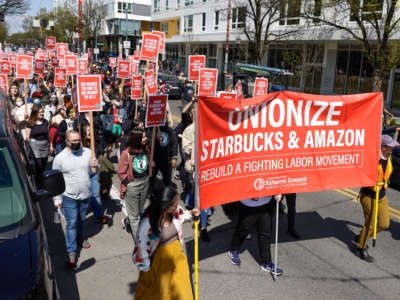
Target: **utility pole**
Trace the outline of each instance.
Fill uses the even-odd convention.
[[[98,48],[97,42],[98,36],[98,26],[99,20],[97,17],[96,21],[95,34],[95,48]],[[96,51],[95,56],[95,60],[97,63],[98,59],[98,55]]]
[[[229,46],[229,40],[230,28],[231,10],[231,0],[228,0],[228,5],[227,24],[226,37],[225,52],[225,56],[224,60],[225,62],[224,69],[224,73],[227,73],[228,69],[228,64]]]

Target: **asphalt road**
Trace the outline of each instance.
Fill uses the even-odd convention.
[[[241,255],[242,266],[234,266],[229,260],[227,254],[235,222],[227,217],[221,207],[216,207],[209,229],[211,243],[199,242],[199,299],[278,299],[400,299],[400,253],[399,249],[400,229],[400,192],[390,189],[387,194],[391,208],[391,222],[389,230],[378,234],[377,246],[373,249],[370,241],[369,253],[377,259],[371,264],[363,262],[352,253],[355,247],[352,240],[363,224],[363,215],[361,205],[354,199],[358,189],[297,194],[297,207],[296,228],[303,237],[298,241],[293,239],[286,234],[287,223],[286,215],[279,215],[279,239],[278,266],[284,270],[284,274],[275,283],[270,275],[260,271],[256,235],[253,231],[253,239],[245,241]],[[122,213],[114,200],[104,203],[105,213],[109,218],[109,224],[103,227],[95,222],[91,212],[86,221],[87,234],[92,247],[81,252],[78,269],[74,272],[66,269],[65,262],[65,243],[61,225],[52,223],[51,205],[47,202],[42,204],[44,210],[49,238],[49,247],[54,259],[59,292],[63,299],[133,299],[137,283],[138,271],[131,261],[133,242],[130,236],[122,230]],[[191,224],[184,224],[186,252],[193,277],[193,230]],[[180,101],[170,101],[172,113],[179,117]]]

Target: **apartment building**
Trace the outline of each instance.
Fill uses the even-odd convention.
[[[283,2],[284,4],[277,13],[288,16],[272,24],[270,31],[278,34],[296,29],[294,34],[288,36],[270,45],[262,61],[262,65],[272,67],[290,69],[296,75],[287,79],[291,90],[295,90],[320,94],[348,94],[370,92],[372,85],[371,67],[365,56],[362,45],[351,36],[343,31],[335,30],[330,27],[308,21],[300,17],[300,13],[308,5],[316,5],[320,0],[290,1]],[[225,43],[227,36],[227,14],[228,0],[152,0],[151,11],[152,28],[166,32],[166,50],[165,59],[183,70],[187,70],[187,56],[191,54],[205,54],[207,58],[207,66],[223,69]],[[232,0],[231,16],[229,31],[229,57],[228,72],[235,71],[237,62],[255,63],[248,45],[247,39],[243,32],[243,26],[251,26],[251,20],[247,19],[245,11],[248,4],[246,0],[236,1]],[[385,97],[386,104],[395,109],[400,110],[400,67],[392,69],[390,76],[384,80],[382,87]],[[343,25],[350,26],[356,26],[351,15],[342,17]],[[313,10],[317,14],[330,14],[336,18],[334,7],[329,11]],[[365,3],[360,13],[366,15],[372,12],[365,10]],[[400,36],[397,32],[391,39],[400,41]],[[383,3],[379,9],[384,10]]]

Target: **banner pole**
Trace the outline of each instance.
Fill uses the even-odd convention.
[[[28,104],[27,100],[28,96],[28,88],[27,83],[28,81],[25,77],[24,82],[24,94],[25,110],[25,114],[28,114]]]
[[[278,260],[278,238],[279,220],[279,203],[280,202],[276,201],[276,215],[275,234],[275,260],[274,269],[273,280],[276,281],[277,281],[277,277],[276,273]]]
[[[154,155],[155,139],[156,131],[156,127],[153,127],[152,132],[152,138],[151,149],[150,162],[150,166],[149,175],[151,179],[153,172],[153,163]]]
[[[198,120],[197,105],[195,101],[194,105],[195,111],[195,118],[194,122],[195,132],[195,141],[194,139],[195,147],[195,159],[194,157],[195,165],[195,176],[194,180],[195,184],[195,207],[200,207],[199,185],[198,178],[198,165],[197,160],[198,154],[197,149],[198,139],[197,135],[198,131],[197,128],[198,124]],[[199,220],[198,218],[194,220],[195,230],[195,242],[194,247],[195,247],[194,251],[195,255],[194,254],[195,280],[195,300],[199,300],[199,296],[198,289],[199,291],[198,280],[198,226]]]
[[[373,241],[373,247],[377,246],[376,245],[377,224],[378,212],[379,194],[379,186],[381,185],[379,181],[379,176],[381,169],[380,165],[379,164],[378,171],[378,181],[376,186],[375,189],[376,194],[374,206],[374,222]]]
[[[93,113],[91,110],[89,113],[89,120],[90,134],[91,152],[92,158],[95,158],[95,153],[94,140],[94,136],[93,119]],[[94,167],[92,167],[92,172],[95,173],[96,173],[96,168]]]

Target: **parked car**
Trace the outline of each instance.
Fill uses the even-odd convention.
[[[170,99],[174,98],[175,99],[181,99],[182,95],[182,83],[175,75],[158,74],[158,80],[161,80],[163,84],[166,84],[167,91],[169,98]]]
[[[44,229],[42,217],[39,207],[39,201],[51,201],[51,197],[64,193],[65,183],[61,172],[52,170],[44,172],[43,176],[37,173],[38,168],[32,151],[28,143],[22,139],[21,135],[16,132],[11,119],[10,109],[5,94],[0,90],[0,233],[0,283],[1,299],[20,299],[29,295],[33,299],[38,299],[37,291],[44,286],[49,299],[56,299],[56,285],[54,280],[52,263],[48,251],[46,233]]]

